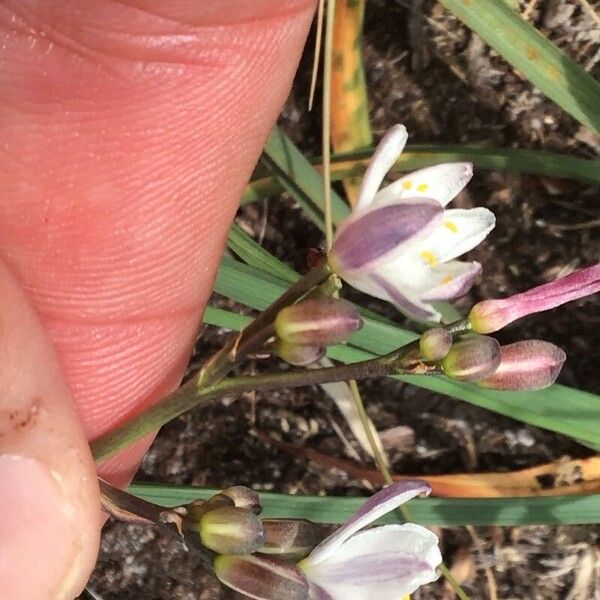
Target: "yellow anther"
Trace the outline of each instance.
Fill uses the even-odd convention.
[[[437,259],[435,255],[432,252],[428,251],[424,251],[420,253],[420,255],[431,267],[435,267],[437,263]]]
[[[402,182],[402,187],[407,190],[410,190],[412,186],[412,182],[409,180],[407,180]]]
[[[454,233],[458,233],[458,228],[454,222],[450,221],[446,221],[443,223],[445,227],[447,227],[450,231]]]
[[[448,274],[442,278],[442,284],[447,284],[451,282],[454,278],[451,274]]]
[[[425,192],[429,187],[429,185],[425,183],[422,183],[418,185],[416,189],[420,192]]]

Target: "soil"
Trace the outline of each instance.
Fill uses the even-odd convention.
[[[549,150],[586,158],[599,158],[600,141],[510,68],[499,56],[435,2],[413,2],[418,9],[411,14],[409,2],[369,0],[364,50],[373,130],[377,139],[394,122],[406,124],[413,143],[478,143],[491,146]],[[347,452],[335,429],[352,438],[343,420],[317,387],[265,394],[250,394],[241,401],[229,399],[184,416],[162,429],[136,480],[214,487],[242,484],[261,490],[303,494],[364,495],[369,491],[364,482],[295,458],[267,446],[253,434],[256,429],[344,458]],[[458,305],[464,309],[479,299],[512,294],[599,260],[598,187],[570,181],[480,170],[453,206],[488,206],[499,219],[495,230],[469,257],[484,264],[484,277]],[[587,457],[591,451],[566,438],[454,400],[386,379],[363,385],[369,414],[381,432],[402,425],[390,449],[394,472],[419,475],[467,471],[515,469],[565,457]],[[471,532],[456,528],[440,531],[446,561],[459,567],[464,586],[473,599],[493,598],[488,575],[494,579],[498,599],[579,600],[600,599],[600,530],[596,526],[480,528]],[[193,554],[142,526],[111,523],[105,529],[100,558],[88,590],[101,599],[214,600],[240,597],[222,588]],[[599,302],[587,300],[526,320],[499,336],[503,342],[524,338],[546,339],[563,347],[569,358],[558,381],[600,394],[597,335],[600,319]],[[300,209],[286,195],[240,209],[237,223],[263,242],[264,247],[297,269],[304,269],[306,250],[322,242],[320,233],[304,218]],[[596,77],[600,74],[600,28],[576,0],[539,1],[530,18],[534,24]],[[308,156],[320,154],[320,111],[306,112],[313,47],[309,42],[290,98],[279,122]],[[191,362],[196,365],[220,346],[227,332],[206,328]],[[413,598],[453,598],[441,581],[419,590]],[[273,360],[252,360],[246,367],[247,373],[280,368]],[[349,295],[383,314],[394,316],[388,305],[357,295]],[[228,300],[214,296],[214,305],[239,309]]]

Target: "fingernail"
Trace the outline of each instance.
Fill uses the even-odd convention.
[[[72,522],[73,508],[62,494],[60,483],[48,468],[37,460],[15,455],[1,455],[0,461],[0,595],[4,598],[26,598],[32,600],[67,599],[78,569],[79,537],[74,535]]]

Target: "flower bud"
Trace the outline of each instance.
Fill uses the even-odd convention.
[[[265,535],[265,542],[259,551],[263,554],[277,555],[290,560],[298,561],[306,557],[319,542],[324,537],[322,527],[310,521],[302,519],[297,520],[291,519],[264,519],[263,524]]]
[[[273,348],[276,354],[283,360],[294,366],[305,366],[318,361],[325,355],[325,348],[321,346],[305,345],[290,343],[278,338],[275,342]]]
[[[566,355],[562,349],[548,342],[539,340],[525,340],[501,347],[501,361],[499,367],[493,374],[478,382],[479,385],[490,388],[502,390],[510,390],[531,391],[545,388],[553,384],[561,370],[563,364],[566,359]]]
[[[231,499],[236,507],[252,511],[255,514],[260,514],[262,510],[261,500],[259,494],[255,491],[245,486],[238,485],[230,487],[219,493]]]
[[[274,323],[275,332],[280,339],[289,343],[316,346],[321,346],[338,343],[344,340],[351,334],[362,327],[363,322],[355,307],[349,301],[327,297],[317,297],[308,299],[282,309],[278,314]]]
[[[268,600],[309,600],[309,587],[307,579],[296,565],[284,561],[262,556],[217,556],[214,561],[215,574],[222,583],[234,590],[253,598]]]
[[[432,328],[423,333],[419,341],[419,348],[422,356],[425,360],[432,361],[439,361],[448,353],[452,345],[452,335],[443,328]]]
[[[600,263],[590,267],[579,270],[556,280],[533,288],[505,299],[495,299],[482,301],[474,306],[468,317],[472,330],[481,333],[492,333],[522,317],[554,308],[573,300],[594,294],[600,290]]]
[[[496,371],[500,363],[501,357],[501,349],[498,341],[490,337],[478,335],[469,335],[452,345],[448,353],[442,360],[440,364],[445,374],[454,379],[465,381],[474,381],[486,378]]]
[[[196,499],[185,506],[187,516],[190,520],[198,522],[204,514],[215,509],[230,506],[234,507],[234,501],[230,498],[219,493],[206,500]]]
[[[259,549],[264,544],[264,530],[260,518],[251,511],[235,507],[226,506],[204,513],[197,524],[202,544],[220,554],[249,554]]]

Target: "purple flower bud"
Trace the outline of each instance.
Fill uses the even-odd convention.
[[[522,317],[554,308],[573,300],[593,294],[600,291],[600,263],[593,266],[583,269],[549,283],[531,289],[525,292],[503,299],[493,299],[480,302],[473,307],[468,317],[473,330],[479,333],[491,333],[499,330],[516,320]]]
[[[310,521],[302,519],[264,519],[263,524],[265,532],[265,542],[259,551],[263,554],[275,555],[296,561],[306,557],[323,538],[323,528]]]
[[[562,349],[548,342],[539,340],[525,340],[501,347],[501,361],[497,370],[490,376],[478,382],[479,385],[490,388],[502,390],[512,390],[531,391],[546,388],[554,383],[566,359],[566,355]]]
[[[248,556],[218,556],[214,561],[215,574],[222,583],[235,590],[252,598],[263,600],[309,600],[309,585],[305,576],[296,565],[280,560],[267,557],[247,555]]]
[[[439,361],[448,353],[452,345],[452,335],[442,328],[432,328],[423,333],[419,341],[419,348],[422,356],[425,360],[432,361]]]
[[[235,507],[223,507],[204,513],[198,523],[198,529],[202,543],[207,547],[220,554],[247,554],[257,551],[264,543],[264,530],[260,518],[251,511]]]
[[[304,345],[290,343],[280,339],[277,339],[273,347],[276,354],[283,360],[294,366],[306,366],[316,362],[324,356],[326,351],[324,347],[320,346]]]
[[[440,363],[444,373],[451,378],[464,381],[477,381],[488,377],[494,373],[500,364],[501,356],[500,344],[494,338],[478,335],[469,335],[452,345],[450,350]]]
[[[326,297],[308,299],[282,309],[278,314],[275,320],[274,326],[277,337],[288,343],[315,346],[321,346],[338,343],[345,340],[348,336],[362,327],[363,321],[353,304],[345,300]]]

